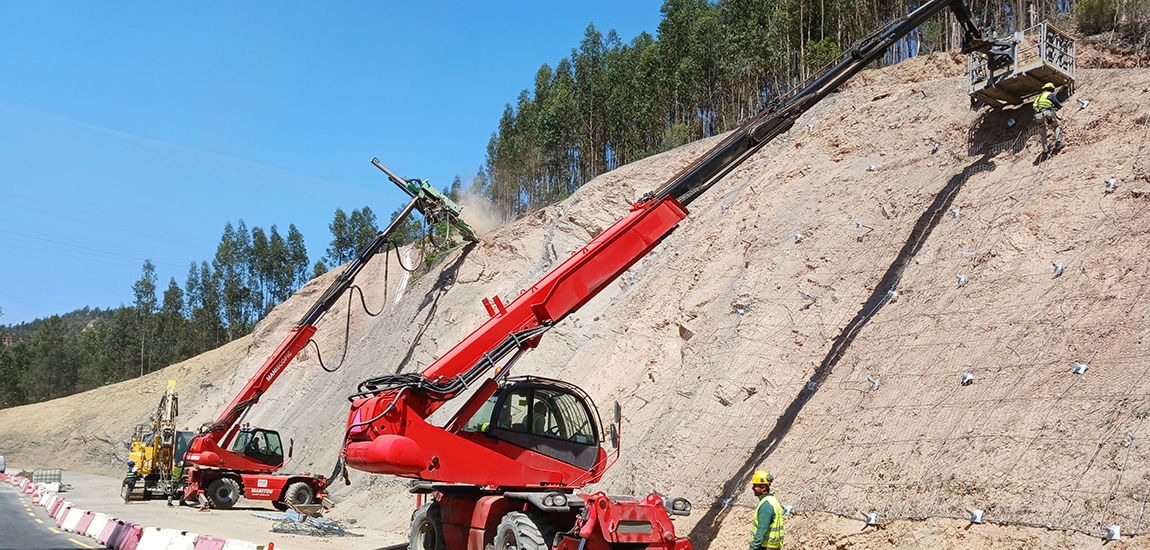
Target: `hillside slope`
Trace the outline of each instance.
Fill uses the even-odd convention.
[[[877,512],[880,518],[966,518],[965,508],[983,509],[988,519],[1099,534],[1101,525],[1122,524],[1124,533],[1148,531],[1142,510],[1150,495],[1150,404],[1145,377],[1149,234],[1150,70],[1140,69],[1081,70],[1075,98],[1091,99],[1085,110],[1072,98],[1063,112],[1066,149],[1050,159],[1043,158],[1026,109],[998,112],[969,110],[960,56],[932,55],[861,75],[692,204],[692,213],[663,244],[584,308],[554,329],[516,366],[516,372],[564,379],[584,387],[605,415],[616,399],[624,410],[622,455],[598,488],[608,491],[683,495],[695,503],[694,515],[677,523],[700,549],[744,546],[751,472],[761,468],[776,474],[779,498],[802,513],[796,538],[819,533],[818,513]],[[714,143],[712,138],[620,168],[598,178],[568,199],[487,234],[479,245],[453,252],[395,301],[399,266],[376,261],[357,279],[373,312],[388,299],[379,317],[365,316],[355,299],[345,362],[335,373],[324,372],[309,347],[247,419],[295,438],[296,459],[289,469],[330,472],[343,434],[350,392],[367,376],[421,369],[479,325],[486,315],[479,300],[496,294],[508,301]],[[330,275],[305,287],[264,321],[253,336],[148,377],[43,404],[0,411],[0,450],[14,461],[119,473],[123,441],[153,407],[168,376],[180,380],[182,423],[192,426],[213,419],[328,284]],[[340,515],[388,529],[405,530],[413,502],[399,480],[353,472],[350,487],[336,487]],[[316,338],[329,367],[339,361],[347,301],[322,319]],[[850,548],[909,548],[882,538]],[[1085,375],[1070,373],[1075,362],[1090,365]],[[959,384],[962,373],[973,374],[973,384]]]

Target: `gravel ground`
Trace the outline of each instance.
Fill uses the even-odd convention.
[[[214,510],[200,511],[196,508],[186,506],[168,507],[163,500],[123,502],[118,496],[121,479],[66,470],[63,474],[63,482],[72,488],[61,494],[79,508],[108,514],[140,525],[185,530],[204,535],[245,540],[259,544],[274,543],[277,549],[294,549],[327,548],[345,550],[371,550],[406,544],[406,539],[396,534],[367,529],[355,528],[348,529],[356,536],[317,537],[275,533],[271,531],[274,521],[253,516],[252,512],[272,514],[279,513],[268,504],[245,500],[232,510]]]

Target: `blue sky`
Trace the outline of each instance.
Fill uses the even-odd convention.
[[[405,199],[369,161],[374,156],[402,177],[418,177],[444,189],[457,174],[467,183],[483,162],[486,144],[507,102],[513,102],[543,62],[553,66],[578,45],[589,22],[628,41],[644,30],[656,35],[662,0],[551,2],[544,1],[424,2],[69,2],[0,0],[0,292],[1,324],[14,324],[86,306],[107,308],[129,303],[145,258],[155,262],[161,291],[173,276],[182,287],[191,261],[211,260],[226,222],[243,219],[249,227],[298,226],[313,262],[323,254],[334,209],[370,207],[384,221]]]

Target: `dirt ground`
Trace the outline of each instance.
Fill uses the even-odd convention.
[[[1042,154],[1028,108],[972,111],[966,93],[965,60],[956,54],[933,54],[858,76],[691,205],[691,214],[672,235],[609,288],[549,332],[514,372],[560,378],[584,387],[604,416],[616,400],[623,408],[621,458],[593,490],[688,497],[695,513],[676,522],[698,550],[744,547],[752,496],[746,484],[756,468],[775,473],[778,497],[798,513],[787,524],[788,539],[808,548],[1093,548],[1107,525],[1121,525],[1124,547],[1146,545],[1150,488],[1150,387],[1147,282],[1150,270],[1150,68],[1080,68],[1074,94],[1061,114],[1066,148],[1049,158]],[[400,271],[392,256],[374,261],[357,280],[376,318],[352,308],[346,357],[334,374],[323,371],[309,346],[247,419],[295,439],[294,471],[330,472],[342,440],[350,393],[370,375],[420,370],[482,323],[487,315],[479,300],[496,294],[508,302],[719,139],[713,137],[603,174],[568,199],[484,234],[480,244],[451,252],[397,295]],[[310,283],[281,305],[245,339],[143,378],[46,403],[0,411],[0,452],[17,462],[118,476],[133,424],[146,421],[169,377],[179,380],[181,423],[194,427],[216,416],[326,287],[335,272]],[[404,480],[352,472],[349,485],[333,487],[333,516],[397,536],[404,535],[414,502]],[[340,361],[347,312],[345,300],[320,321],[315,339],[329,368]],[[971,527],[964,519],[967,507],[985,510],[988,523]],[[878,514],[881,526],[862,529],[858,511]],[[1101,52],[1089,65],[1121,67]],[[431,419],[442,423],[455,409],[448,405]]]

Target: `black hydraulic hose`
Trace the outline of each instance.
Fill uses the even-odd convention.
[[[318,320],[351,285],[355,277],[378,251],[390,242],[390,237],[406,219],[419,201],[419,198],[412,198],[400,213],[384,231],[379,232],[376,236],[338,277],[300,321],[297,326],[314,325]]]
[[[366,397],[371,397],[393,389],[416,389],[432,400],[441,401],[450,399],[466,389],[485,372],[496,367],[498,362],[509,353],[526,348],[529,342],[550,329],[552,325],[548,324],[511,333],[499,344],[484,354],[482,358],[464,372],[455,377],[430,379],[419,373],[390,374],[367,379],[360,383],[357,392],[348,397],[349,401]]]

